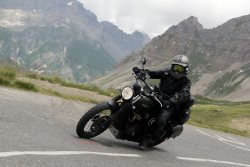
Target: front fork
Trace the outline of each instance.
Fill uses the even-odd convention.
[[[110,116],[108,120],[111,121],[117,118],[119,119],[119,121],[122,121],[122,118],[126,118],[126,115],[129,114],[129,110],[133,107],[132,106],[131,102],[126,102],[121,105],[118,104],[120,103],[116,102],[122,98],[121,95],[119,95],[117,96],[113,99],[107,102],[110,107],[111,111],[112,111],[112,115]],[[121,120],[120,119],[121,117]]]

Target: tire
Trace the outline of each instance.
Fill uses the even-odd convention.
[[[107,102],[103,103],[102,103],[95,106],[88,111],[87,112],[87,113],[82,116],[82,117],[79,121],[77,125],[76,130],[77,135],[81,138],[84,138],[89,139],[97,136],[102,133],[109,127],[109,123],[105,123],[105,126],[99,127],[101,126],[98,126],[97,130],[92,132],[88,132],[84,130],[88,122],[93,120],[95,116],[97,116],[102,113],[102,112],[106,110],[110,110],[110,108]],[[107,116],[102,116],[96,119],[95,122],[92,123],[91,128],[95,125],[96,121],[97,121],[97,125],[101,123],[100,121],[104,121],[109,117]]]

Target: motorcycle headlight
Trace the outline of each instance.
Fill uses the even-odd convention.
[[[125,87],[124,89],[123,87],[122,94],[123,99],[128,100],[132,98],[134,93],[134,90],[130,87]]]

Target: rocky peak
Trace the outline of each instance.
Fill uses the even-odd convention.
[[[172,34],[180,33],[184,35],[184,34],[188,35],[186,34],[193,34],[193,33],[198,31],[203,30],[203,26],[199,23],[197,18],[193,16],[190,16],[190,17],[184,20],[177,25],[175,25],[169,28],[165,33]]]
[[[186,28],[189,29],[193,29],[202,30],[203,28],[203,26],[199,23],[197,18],[193,16],[190,16],[190,17],[184,20],[177,25],[179,27],[184,28],[182,29]]]
[[[213,30],[214,34],[216,35],[220,34],[221,35],[220,38],[226,38],[226,40],[230,40],[231,38],[248,39],[250,38],[250,34],[249,36],[250,30],[250,15],[246,15],[241,17],[232,19],[214,29]]]
[[[148,42],[147,38],[139,33],[129,34],[125,33],[116,26],[107,22],[102,23],[98,22],[96,15],[85,8],[81,2],[77,0],[0,0],[0,58],[8,56],[22,66],[31,69],[35,69],[40,66],[44,67],[43,72],[57,74],[70,79],[74,79],[78,81],[85,81],[110,69],[116,61],[120,61],[127,55],[143,47],[146,42]]]
[[[134,36],[140,38],[145,38],[145,41],[149,41],[150,39],[148,35],[144,33],[137,31],[135,31],[131,34]]]
[[[110,40],[115,42],[116,43],[120,44],[121,48],[124,50],[128,50],[131,52],[137,48],[142,48],[144,45],[145,44],[149,42],[150,40],[149,36],[138,31],[136,31],[131,34],[129,34],[125,33],[116,26],[107,21],[103,21],[100,25],[102,30],[105,34],[109,34],[109,37],[106,37],[107,40]]]
[[[96,23],[98,22],[97,19],[96,15],[90,11],[85,8],[84,9],[84,5],[78,1],[77,0],[73,0],[73,1],[67,3],[67,4],[69,7],[72,2],[72,5],[75,9],[77,14],[78,11],[81,11],[84,16],[93,22]]]
[[[127,69],[130,67],[135,66],[135,60],[141,57],[147,57],[147,68],[155,70],[164,69],[175,54],[184,54],[188,56],[191,64],[189,75],[193,84],[192,89],[193,87],[192,93],[204,95],[212,97],[221,98],[232,100],[238,99],[245,100],[250,100],[250,86],[249,82],[250,74],[250,15],[246,15],[238,18],[232,19],[217,27],[212,29],[204,29],[195,17],[190,17],[184,20],[177,25],[171,27],[162,35],[156,37],[150,42],[140,51],[135,53],[123,61],[116,70],[112,71],[108,75],[98,79],[95,83],[108,87],[114,87],[128,81],[131,77],[131,72]],[[123,71],[128,71],[125,75]],[[107,82],[108,80],[113,82]]]
[[[171,27],[162,35],[155,38],[148,44],[147,52],[151,52],[150,51],[154,52],[154,55],[160,55],[163,57],[167,57],[170,59],[171,56],[178,54],[189,54],[187,53],[193,49],[191,48],[196,46],[197,41],[204,30],[202,25],[199,23],[197,18],[193,16],[191,16],[178,24]],[[166,47],[168,50],[168,52],[166,52]]]

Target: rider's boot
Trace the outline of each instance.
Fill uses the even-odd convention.
[[[180,135],[183,131],[183,125],[178,125],[174,127],[173,128],[171,133],[171,137],[174,138],[175,138]]]
[[[152,143],[153,140],[152,137],[153,136],[147,135],[143,137],[139,143],[138,149],[139,148],[141,150],[143,150],[147,148],[149,143]]]

